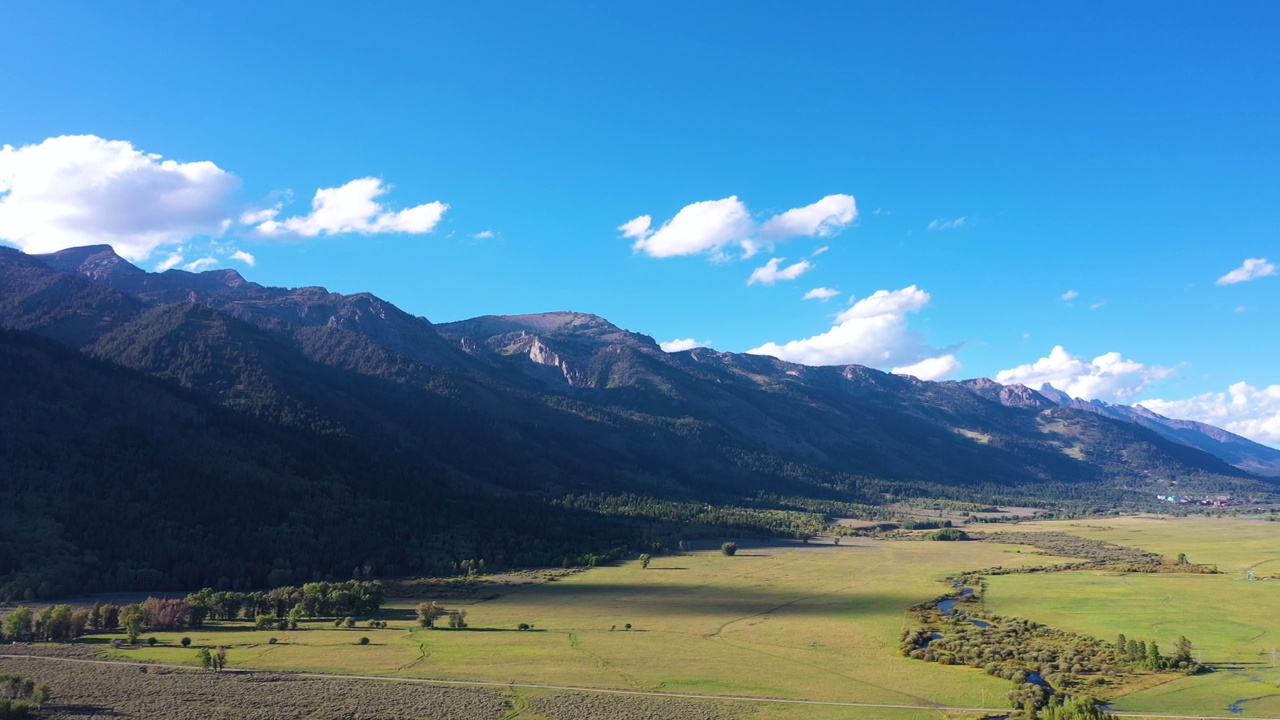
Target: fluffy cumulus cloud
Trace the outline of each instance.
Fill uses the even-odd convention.
[[[818,287],[810,290],[802,298],[806,300],[813,299],[818,299],[824,302],[838,295],[840,291],[830,288],[822,287]]]
[[[1244,261],[1241,266],[1231,271],[1216,280],[1216,285],[1225,285],[1241,283],[1276,274],[1277,270],[1276,266],[1263,258],[1249,258]]]
[[[782,268],[781,264],[786,258],[772,258],[765,265],[755,269],[748,278],[747,285],[758,283],[771,286],[780,280],[792,280],[797,278],[814,267],[808,260],[802,260]]]
[[[249,216],[253,219],[262,219],[254,226],[257,233],[267,236],[294,235],[304,237],[313,237],[324,234],[358,233],[362,234],[391,233],[421,234],[431,232],[439,222],[449,206],[438,201],[424,204],[397,211],[388,210],[378,199],[391,189],[378,178],[367,177],[351,181],[339,187],[318,189],[313,199],[311,213],[276,221],[277,210],[260,211]]]
[[[841,194],[827,196],[812,204],[801,208],[795,208],[774,216],[763,223],[759,230],[759,239],[766,242],[801,236],[818,237],[830,237],[852,222],[857,216],[856,200],[853,196]]]
[[[241,250],[235,250],[230,256],[232,259],[240,261],[252,267],[256,265],[256,258],[251,254]]]
[[[618,227],[622,235],[633,240],[632,249],[656,258],[704,254],[717,259],[724,258],[732,250],[739,250],[743,257],[749,257],[781,240],[792,237],[830,237],[853,222],[857,215],[855,198],[848,195],[830,195],[808,206],[791,209],[758,223],[738,196],[692,203],[684,207],[673,217],[655,229],[651,215],[639,216]]]
[[[693,338],[687,338],[683,339],[674,339],[670,341],[658,343],[662,350],[669,353],[673,353],[700,347],[710,347],[710,341],[699,341]]]
[[[308,215],[278,220],[282,205],[264,209],[249,209],[239,197],[240,179],[209,161],[182,162],[139,150],[129,142],[83,135],[49,138],[36,145],[0,147],[0,239],[30,253],[45,253],[76,246],[110,243],[122,257],[136,261],[145,260],[162,247],[167,254],[155,266],[159,271],[178,267],[204,269],[217,262],[212,256],[219,253],[253,266],[253,255],[232,248],[220,237],[236,228],[258,235],[312,237],[322,234],[353,233],[427,233],[434,229],[449,206],[437,201],[399,210],[388,209],[379,199],[390,189],[378,178],[360,178],[338,187],[317,190]],[[184,265],[184,252],[205,256]]]
[[[921,379],[932,380],[950,377],[962,367],[955,356],[951,354],[947,354],[936,357],[927,358],[911,365],[892,368],[891,373],[914,376]]]
[[[793,362],[810,365],[860,364],[914,375],[927,380],[943,379],[960,369],[960,364],[950,352],[929,347],[921,335],[909,327],[909,315],[918,312],[930,302],[929,294],[913,285],[899,290],[881,290],[855,303],[836,316],[836,325],[826,332],[807,338],[780,344],[771,342],[747,351],[754,354],[770,355]]]
[[[92,135],[51,137],[40,143],[17,148],[7,145],[0,149],[0,238],[27,252],[44,253],[75,246],[110,243],[120,255],[133,260],[145,260],[155,249],[201,235],[218,236],[231,224],[239,179],[209,161],[181,162],[140,151],[127,141],[111,141]]]
[[[1226,392],[1211,392],[1183,400],[1170,401],[1158,399],[1144,401],[1139,404],[1152,411],[1168,417],[1194,420],[1210,424],[1270,446],[1280,448],[1280,384],[1262,388],[1256,388],[1244,382],[1239,382],[1230,386]]]
[[[1118,352],[1106,353],[1091,360],[1070,354],[1061,346],[1055,346],[1048,355],[1032,363],[1000,371],[995,379],[1002,384],[1021,384],[1037,389],[1047,384],[1072,396],[1089,400],[1098,399],[1111,402],[1127,402],[1154,382],[1165,378],[1174,373],[1172,369],[1156,366],[1150,366],[1125,358]]]

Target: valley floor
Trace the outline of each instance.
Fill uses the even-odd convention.
[[[0,658],[0,672],[52,675],[55,701],[112,708],[123,717],[158,717],[137,704],[174,696],[206,718],[218,707],[230,717],[286,717],[316,683],[315,698],[330,698],[327,683],[352,683],[351,698],[375,695],[381,700],[313,707],[307,717],[700,718],[936,718],[957,716],[937,708],[1004,708],[1011,684],[974,669],[909,660],[898,652],[899,635],[912,621],[905,608],[945,592],[941,579],[964,569],[1063,562],[1025,546],[972,542],[881,541],[847,538],[841,542],[742,544],[736,557],[726,557],[710,546],[677,555],[655,556],[646,570],[636,560],[525,586],[488,600],[444,600],[445,607],[467,609],[468,630],[426,630],[415,627],[412,600],[390,601],[381,616],[388,628],[334,628],[332,622],[306,623],[297,631],[254,631],[239,622],[186,632],[194,648],[179,645],[183,633],[156,633],[157,646],[112,649],[103,635],[69,646],[119,660],[191,667],[196,661],[194,647],[227,646],[229,667],[271,672],[242,675],[123,666],[83,668],[70,663]],[[1167,651],[1180,633],[1188,636],[1216,672],[1174,680],[1112,701],[1116,710],[1189,716],[1280,717],[1280,678],[1267,650],[1280,632],[1280,581],[1245,580],[1246,568],[1259,575],[1280,556],[1280,523],[1225,519],[1181,520],[1126,518],[1102,521],[1022,523],[1017,529],[1069,532],[1220,565],[1223,575],[1149,575],[1079,572],[991,576],[986,609],[1112,640],[1118,632],[1159,642]],[[301,677],[296,672],[493,683],[499,687],[460,687]],[[707,700],[565,691],[565,687],[725,698]],[[469,714],[452,715],[455,690]],[[897,709],[841,706],[839,702],[891,705]],[[117,679],[89,683],[76,673]],[[779,704],[769,698],[832,704]],[[767,702],[732,702],[730,695]]]

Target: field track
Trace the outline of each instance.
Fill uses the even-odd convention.
[[[310,679],[368,681],[485,688],[518,688],[673,699],[711,700],[729,702],[876,708],[887,709],[998,713],[1008,712],[1007,708],[954,707],[935,704],[916,705],[760,698],[756,697],[610,689],[540,684],[428,679],[355,674],[270,671],[238,668],[228,668],[222,672],[242,674],[268,673]],[[0,654],[0,659],[30,660],[81,664],[161,668],[189,672],[208,672],[190,666],[155,663],[142,663],[33,655],[18,655]],[[1117,717],[1148,718],[1163,720],[1240,720],[1240,715],[1223,716],[1113,712]],[[1248,716],[1247,720],[1276,720],[1280,719]]]

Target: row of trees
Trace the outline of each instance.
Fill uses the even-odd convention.
[[[261,615],[277,617],[341,617],[372,614],[378,611],[385,599],[383,585],[378,581],[349,580],[341,582],[311,582],[298,587],[284,586],[257,592],[216,591],[206,588],[186,596],[185,602],[189,607],[191,625],[198,628],[206,620],[233,620],[242,616],[247,620],[254,620]]]
[[[1184,636],[1179,636],[1175,642],[1172,654],[1168,656],[1162,655],[1157,643],[1128,638],[1123,634],[1118,634],[1116,648],[1133,667],[1155,671],[1166,670],[1177,670],[1193,673],[1201,671],[1202,666],[1192,658],[1193,644]]]
[[[95,614],[94,610],[83,608],[73,608],[68,605],[55,605],[46,607],[38,613],[26,606],[20,606],[9,613],[0,627],[0,641],[48,641],[61,642],[70,640],[101,628],[104,621],[100,610]],[[119,608],[111,605],[112,611],[109,620],[113,629],[118,621]]]
[[[144,630],[172,631],[201,626],[207,620],[233,620],[242,616],[247,620],[268,619],[268,626],[278,626],[280,622],[295,628],[300,619],[318,617],[344,617],[373,614],[379,610],[384,600],[384,592],[380,581],[309,582],[301,587],[282,587],[263,592],[243,593],[203,589],[184,598],[148,598],[141,603],[120,606],[110,603],[97,603],[90,607],[74,607],[64,604],[48,606],[38,613],[25,606],[20,606],[8,614],[0,625],[0,640],[65,642],[92,632],[124,630],[132,644]]]

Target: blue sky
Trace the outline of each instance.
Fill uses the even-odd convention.
[[[661,341],[693,340],[734,352],[759,349],[804,362],[856,362],[938,378],[986,376],[1033,384],[1049,380],[1073,393],[1208,421],[1280,446],[1280,247],[1275,210],[1280,207],[1280,54],[1275,50],[1280,5],[1138,3],[1067,7],[1025,3],[809,3],[798,9],[779,3],[516,4],[462,3],[449,7],[233,3],[166,9],[21,1],[8,3],[0,30],[0,99],[0,240],[35,252],[105,238],[145,267],[233,267],[260,284],[371,291],[437,323],[474,316],[568,309],[595,313]],[[826,299],[802,299],[813,290],[837,291]]]

